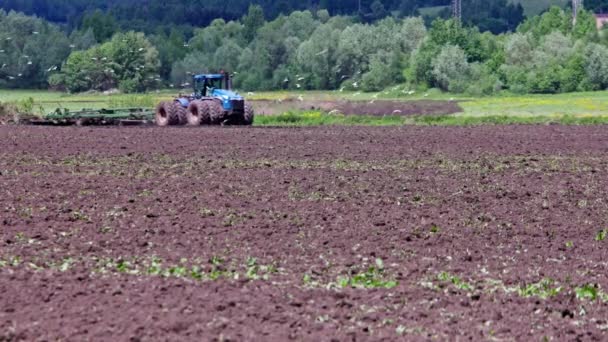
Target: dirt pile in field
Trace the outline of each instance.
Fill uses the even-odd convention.
[[[455,101],[436,101],[432,100],[402,101],[373,100],[367,101],[348,101],[344,100],[336,101],[320,101],[300,100],[292,98],[279,101],[261,100],[252,102],[256,112],[262,115],[273,115],[280,114],[291,111],[300,111],[317,110],[329,113],[337,113],[349,115],[370,115],[374,116],[395,115],[399,116],[420,115],[441,115],[462,112],[462,108]]]
[[[438,127],[407,127],[391,128],[345,127],[295,129],[221,128],[190,129],[146,127],[100,128],[0,126],[0,325],[0,340],[199,340],[203,339],[234,340],[504,340],[606,340],[608,331],[608,215],[608,130],[604,127],[527,126],[458,128]]]

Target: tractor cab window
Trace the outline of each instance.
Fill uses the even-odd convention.
[[[205,96],[211,96],[212,93],[214,89],[222,89],[222,79],[206,79],[205,86]]]

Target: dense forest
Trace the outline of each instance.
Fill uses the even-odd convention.
[[[296,10],[308,10],[315,12],[324,8],[333,16],[340,15],[357,16],[361,22],[370,22],[388,16],[415,16],[420,14],[419,9],[436,7],[435,14],[449,16],[450,0],[283,0],[276,1],[266,0],[257,1],[243,0],[192,0],[188,1],[166,0],[0,0],[0,9],[20,11],[30,15],[36,15],[49,21],[62,24],[70,30],[80,28],[85,18],[98,9],[112,18],[113,24],[124,30],[134,30],[149,33],[156,32],[159,28],[166,29],[175,26],[181,26],[183,30],[193,27],[208,26],[214,19],[221,18],[227,21],[240,19],[247,11],[250,3],[261,5],[267,19],[274,19],[282,14],[287,15]],[[487,29],[497,32],[512,29],[523,19],[523,11],[520,5],[511,5],[505,0],[464,0],[464,19],[475,25],[484,25],[483,32]],[[444,6],[443,10],[438,6]]]
[[[419,15],[418,6],[444,5],[445,1],[404,0],[400,1],[361,1],[361,11],[357,1],[262,1],[259,6],[236,0],[212,1],[196,6],[196,1],[181,1],[172,7],[170,1],[72,1],[18,1],[0,0],[1,5],[15,7],[59,23],[51,23],[45,19],[0,10],[0,87],[17,88],[37,88],[48,87],[75,92],[118,88],[127,93],[167,87],[186,87],[193,73],[225,69],[234,73],[236,86],[244,90],[273,89],[309,89],[378,91],[397,84],[404,84],[410,89],[439,88],[446,91],[487,94],[506,89],[515,92],[548,93],[601,89],[608,87],[608,39],[604,31],[597,32],[592,12],[582,9],[574,26],[569,9],[554,7],[539,16],[524,19],[521,6],[508,6],[506,0],[464,0],[465,15],[462,22],[449,19],[449,8],[438,7],[435,19]],[[188,21],[186,14],[180,23],[165,21],[172,11],[198,12],[209,11],[209,24]],[[195,7],[190,11],[183,7],[185,2]],[[77,9],[86,14],[78,18]],[[152,30],[155,20],[160,25]]]

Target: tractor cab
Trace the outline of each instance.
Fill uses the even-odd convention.
[[[219,74],[207,74],[195,75],[193,78],[194,98],[199,99],[205,97],[214,97],[214,90],[226,90],[230,91],[232,88],[232,82],[229,73],[221,73]]]

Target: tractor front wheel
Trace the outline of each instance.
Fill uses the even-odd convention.
[[[223,124],[225,113],[223,108],[221,104],[215,101],[211,101],[208,105],[209,108],[210,122],[213,125]]]
[[[254,120],[254,110],[249,104],[245,104],[244,113],[244,121],[243,119],[244,125],[252,125]]]

